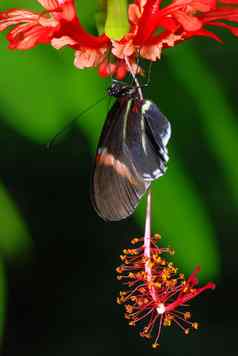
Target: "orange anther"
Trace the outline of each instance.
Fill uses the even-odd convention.
[[[153,343],[152,346],[152,348],[157,349],[160,347],[160,344],[156,343]]]
[[[198,323],[197,322],[193,322],[192,325],[193,329],[197,330],[198,328]]]
[[[191,319],[191,313],[189,312],[185,312],[184,315],[184,319],[187,320]]]
[[[131,240],[131,242],[133,245],[139,242],[139,239],[137,238],[135,238]]]
[[[118,273],[122,273],[124,270],[125,269],[121,266],[120,266],[116,268],[116,272]]]

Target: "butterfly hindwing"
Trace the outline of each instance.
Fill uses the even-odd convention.
[[[152,136],[151,137],[157,147],[157,149],[163,157],[162,157],[166,163],[168,160],[168,153],[166,147],[171,136],[171,126],[168,120],[160,110],[156,104],[149,100],[145,100],[142,109],[147,129],[147,134]]]
[[[166,147],[170,134],[170,125],[168,121],[155,104],[147,100],[140,101],[138,100],[134,100],[128,118],[127,127],[126,142],[130,152],[132,161],[134,162],[136,169],[144,180],[151,181],[158,178],[164,174],[166,169],[166,164],[168,160],[167,148]]]

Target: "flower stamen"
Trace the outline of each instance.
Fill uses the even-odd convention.
[[[147,205],[145,236],[142,238],[134,238],[131,242],[136,248],[124,249],[121,258],[122,264],[116,269],[119,274],[119,279],[123,280],[123,284],[127,287],[126,291],[121,292],[117,300],[118,304],[124,304],[125,310],[125,317],[131,326],[136,326],[137,323],[143,323],[144,327],[140,333],[140,336],[150,339],[154,334],[154,340],[152,347],[158,349],[159,345],[158,341],[161,334],[162,326],[169,327],[173,325],[178,326],[187,336],[191,329],[198,330],[198,323],[191,320],[191,312],[183,309],[189,307],[188,302],[206,290],[215,288],[215,284],[210,282],[201,287],[197,287],[199,282],[197,277],[200,267],[196,268],[186,281],[184,276],[172,262],[168,261],[164,255],[170,255],[174,253],[174,250],[170,248],[162,248],[157,245],[161,238],[158,234],[150,236],[151,212],[150,206],[151,202],[150,192],[148,198],[149,209]]]

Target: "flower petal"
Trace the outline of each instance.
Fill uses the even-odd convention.
[[[184,30],[189,31],[196,31],[202,28],[202,22],[196,17],[188,14],[183,11],[176,11],[176,13],[174,13],[174,16],[179,23],[183,26]]]
[[[140,50],[140,55],[144,58],[151,61],[155,61],[159,59],[160,59],[161,55],[161,51],[163,46],[162,47],[162,43],[160,43],[158,44],[146,46],[143,46]]]
[[[48,10],[53,10],[59,7],[59,5],[62,5],[60,4],[65,2],[66,1],[50,0],[37,0],[42,6],[43,7]]]
[[[192,32],[188,32],[182,35],[184,39],[189,39],[196,36],[208,37],[222,44],[223,44],[223,42],[217,35],[212,32],[205,29],[200,29],[200,30]]]
[[[139,6],[138,6],[135,4],[130,4],[128,10],[128,15],[129,19],[133,24],[137,24],[142,14],[140,10]]]
[[[23,24],[19,25],[8,34],[7,39],[8,39],[10,43],[8,48],[22,50],[27,50],[32,48],[38,44],[41,43],[49,43],[50,41],[51,33],[51,29],[42,26],[37,24]]]
[[[98,49],[100,50],[94,49],[83,48],[80,50],[76,50],[75,55],[74,65],[78,68],[81,69],[85,68],[94,67],[104,61],[106,49]]]
[[[144,10],[139,22],[139,26],[137,34],[135,37],[134,42],[135,44],[139,44],[143,45],[154,31],[156,26],[155,21],[157,17],[157,13],[158,13],[161,1],[162,0],[147,0],[147,1],[144,7]]]
[[[72,21],[73,19],[77,17],[75,6],[73,2],[71,1],[66,1],[62,7],[62,14],[64,19],[68,21]]]
[[[191,6],[193,10],[193,12],[197,11],[202,12],[207,12],[211,10],[216,8],[216,0],[194,0],[196,1],[192,1]]]
[[[221,8],[210,12],[200,17],[204,24],[205,23],[212,21],[219,20],[225,20],[229,21],[238,22],[238,9],[225,8]]]
[[[218,27],[222,27],[229,30],[234,36],[238,36],[238,27],[233,26],[222,22],[210,22],[206,24]]]
[[[134,46],[132,41],[128,40],[127,42],[123,43],[118,42],[114,41],[113,40],[113,45],[112,52],[116,57],[122,59],[126,57],[130,57],[135,51],[135,46]]]
[[[227,4],[238,4],[238,0],[220,0],[220,3]]]
[[[71,37],[67,36],[63,36],[59,38],[54,38],[51,40],[51,44],[54,48],[59,49],[60,49],[66,46],[73,46],[77,44],[78,43],[74,41]]]
[[[39,15],[30,11],[24,10],[19,10],[13,9],[5,12],[0,12],[0,32],[5,30],[7,27],[24,22],[30,23],[34,23],[39,20]]]

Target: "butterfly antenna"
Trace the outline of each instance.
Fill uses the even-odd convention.
[[[78,115],[74,118],[61,129],[51,140],[47,143],[46,148],[51,151],[57,139],[64,134],[67,130],[71,128],[74,123],[81,117],[84,115],[93,108],[104,100],[105,100],[105,96],[101,98],[93,104],[88,107],[84,110]]]

